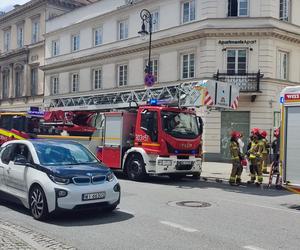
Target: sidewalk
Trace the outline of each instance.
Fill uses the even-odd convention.
[[[230,175],[232,166],[233,165],[228,163],[212,162],[203,162],[202,171],[201,177],[204,178],[215,181],[223,181],[228,182],[229,180]],[[249,173],[246,172],[246,169],[243,169],[242,178],[242,182],[246,183],[250,178]],[[265,174],[263,175],[264,179],[263,183],[268,185],[269,179],[269,174]]]

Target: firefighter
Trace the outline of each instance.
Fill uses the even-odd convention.
[[[267,138],[267,133],[264,129],[260,134],[261,134],[261,139],[263,146],[262,144],[263,149],[262,156],[262,171],[264,174],[268,174],[267,168],[268,158],[269,150],[270,146],[268,141]]]
[[[273,157],[273,165],[275,169],[272,171],[274,171],[273,174],[279,174],[279,162],[280,144],[280,139],[279,134],[280,136],[279,129],[280,128],[278,128],[274,130],[274,134],[273,134],[275,139],[274,139],[272,143]]]
[[[231,134],[230,146],[230,150],[232,162],[232,169],[229,181],[230,185],[239,185],[241,182],[241,178],[242,170],[241,161],[240,157],[241,157],[239,145],[238,140],[239,136],[240,138],[240,133],[236,131],[233,131]]]
[[[263,150],[262,145],[259,141],[259,130],[254,130],[256,131],[253,131],[251,144],[250,148],[248,152],[248,156],[250,161],[250,173],[251,179],[246,183],[250,184],[254,183],[256,179],[256,174],[257,176],[257,180],[256,184],[258,185],[262,184],[263,180],[263,178],[261,168],[261,164],[262,152]]]

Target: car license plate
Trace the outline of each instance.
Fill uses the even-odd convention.
[[[181,165],[190,165],[193,163],[190,161],[183,161],[178,163]]]
[[[93,193],[83,194],[82,196],[82,200],[85,201],[91,200],[104,199],[106,195],[106,193],[104,192],[95,192],[97,193]]]

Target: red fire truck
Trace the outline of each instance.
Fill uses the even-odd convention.
[[[188,174],[192,175],[196,178],[200,178],[201,168],[201,156],[202,152],[201,145],[202,124],[201,120],[192,109],[183,109],[153,104],[141,106],[134,110],[110,112],[104,113],[104,120],[102,128],[102,139],[100,136],[96,152],[99,159],[109,167],[113,169],[123,170],[131,180],[141,180],[148,174],[163,174],[178,179]]]

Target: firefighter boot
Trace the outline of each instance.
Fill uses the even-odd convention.
[[[232,186],[233,186],[237,185],[235,184],[236,182],[236,178],[231,176],[229,180],[229,184]]]
[[[236,185],[240,185],[241,183],[241,176],[237,176],[236,181]]]

